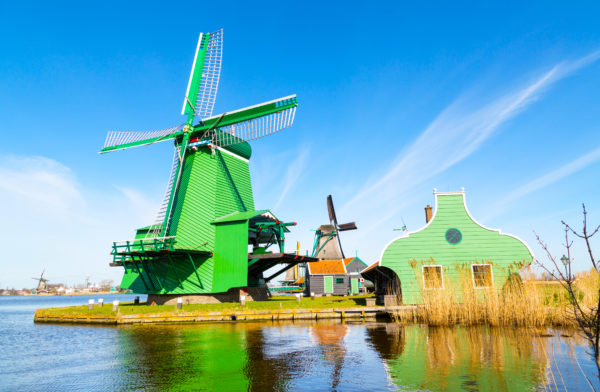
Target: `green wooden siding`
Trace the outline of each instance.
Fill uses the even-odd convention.
[[[238,225],[230,234],[227,229],[222,229],[221,236],[223,240],[217,243],[216,236],[219,225],[212,225],[214,219],[233,212],[254,211],[254,206],[248,161],[217,150],[214,155],[207,149],[201,149],[196,152],[187,154],[177,195],[174,202],[173,213],[168,235],[176,237],[175,247],[179,249],[198,250],[213,252],[215,257],[194,255],[193,260],[197,270],[195,271],[188,257],[173,257],[171,262],[167,259],[154,259],[148,267],[145,263],[137,262],[141,277],[133,263],[126,263],[121,287],[131,289],[137,293],[171,294],[223,292],[232,287],[243,287],[247,285],[247,222]],[[143,229],[135,237],[142,237]]]
[[[214,262],[213,257],[194,255],[191,262],[189,256],[172,256],[170,262],[168,258],[156,258],[151,261],[136,261],[136,263],[127,262],[124,266],[125,271],[120,287],[132,290],[136,293],[167,294],[206,293],[210,293],[212,289],[213,268]],[[138,268],[142,275],[138,275]]]
[[[235,211],[242,212],[254,210],[254,204],[251,186],[249,167],[248,163],[226,153],[216,151],[215,155],[216,171],[216,193],[215,214],[214,219]]]
[[[214,254],[213,290],[216,292],[223,292],[234,287],[243,287],[247,286],[248,265],[248,221],[234,222],[223,223],[216,225],[216,235],[217,239]]]
[[[470,217],[465,206],[463,193],[441,194],[437,193],[436,198],[436,211],[431,221],[422,229],[390,243],[383,252],[381,265],[392,269],[400,278],[404,303],[422,303],[420,289],[422,278],[421,269],[423,265],[442,265],[443,271],[444,287],[448,284],[456,288],[461,287],[461,276],[471,273],[470,264],[492,264],[494,285],[499,290],[512,272],[517,272],[520,267],[532,262],[532,255],[526,245],[518,239],[481,226]],[[444,235],[449,228],[457,228],[462,234],[461,242],[455,244],[449,243]]]
[[[214,248],[214,228],[210,223],[215,217],[214,209],[216,184],[215,171],[215,159],[210,153],[202,152],[197,152],[186,157],[178,192],[176,197],[172,219],[169,231],[169,236],[176,236],[176,248],[210,250]]]
[[[215,227],[211,223],[214,219],[236,211],[241,212],[254,210],[254,206],[248,162],[217,150],[213,156],[208,150],[203,149],[186,157],[169,233],[176,236],[176,247],[183,249],[214,250]]]

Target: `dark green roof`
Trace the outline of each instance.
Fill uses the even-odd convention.
[[[236,212],[220,217],[216,219],[211,222],[213,224],[248,220],[254,217],[262,214],[266,212],[271,212],[268,210],[261,210],[257,211]]]

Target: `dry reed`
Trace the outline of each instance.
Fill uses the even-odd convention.
[[[416,276],[424,304],[417,306],[413,315],[395,318],[402,322],[416,322],[434,326],[471,325],[509,326],[541,328],[548,326],[575,326],[568,294],[559,282],[522,281],[518,274],[513,274],[502,287],[474,288],[470,267],[457,267],[458,279],[446,279],[442,282],[428,281],[428,286],[441,288],[424,288],[422,276]],[[577,282],[578,294],[585,304],[593,305],[597,301],[600,284],[600,275],[594,270],[579,275]],[[415,271],[422,270],[415,267]]]

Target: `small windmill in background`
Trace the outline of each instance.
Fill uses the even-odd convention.
[[[400,228],[394,228],[393,231],[398,231],[407,232],[408,230],[404,220],[403,221],[403,217],[401,217],[402,223],[402,227]]]
[[[334,206],[332,196],[328,194],[327,201],[327,206],[330,224],[322,225],[318,228],[315,234],[315,238],[312,256],[322,259],[343,259],[345,258],[339,234],[341,231],[357,230],[356,222],[351,222],[342,224],[338,224]]]
[[[34,277],[31,279],[38,281],[38,283],[36,289],[37,292],[46,291],[48,290],[48,284],[49,280],[45,278],[44,279],[45,268],[38,279]]]

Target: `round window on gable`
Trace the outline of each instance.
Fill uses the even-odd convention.
[[[446,241],[451,244],[455,245],[461,242],[462,238],[462,234],[458,229],[454,228],[451,228],[446,231],[445,236]]]

